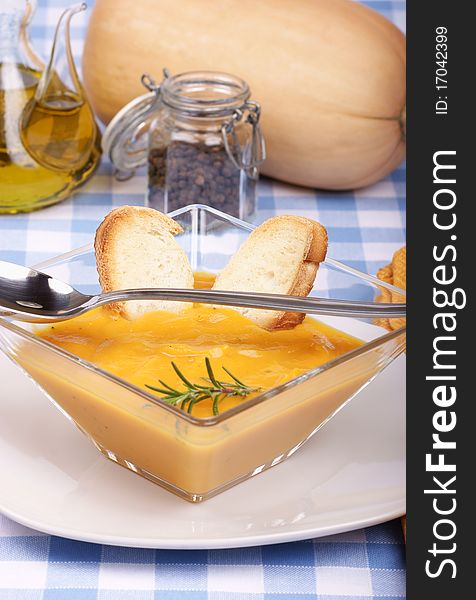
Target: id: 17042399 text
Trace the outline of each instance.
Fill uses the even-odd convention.
[[[447,93],[448,89],[448,82],[447,78],[448,72],[447,68],[448,56],[448,31],[446,27],[442,26],[438,26],[435,30],[435,86],[436,92],[435,113],[439,115],[446,115],[448,111],[448,97]]]

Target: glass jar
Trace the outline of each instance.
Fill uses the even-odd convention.
[[[260,108],[258,103],[250,101],[250,90],[246,82],[236,76],[215,72],[190,72],[170,77],[165,69],[163,82],[158,86],[147,74],[142,77],[143,84],[151,91],[126,105],[114,118],[107,128],[103,138],[103,149],[116,168],[119,178],[128,178],[137,167],[148,163],[148,205],[163,212],[170,212],[189,204],[201,204],[213,207],[242,219],[248,218],[254,213],[258,167],[265,157],[265,146],[259,124]]]

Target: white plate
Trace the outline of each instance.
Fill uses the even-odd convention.
[[[0,395],[0,512],[29,527],[52,534],[85,541],[125,546],[178,549],[203,549],[250,546],[297,540],[343,532],[395,518],[405,512],[405,358],[401,357],[395,361],[299,451],[285,462],[201,504],[191,504],[103,458],[86,438],[57,410],[25,375],[0,352],[0,379],[3,389]]]

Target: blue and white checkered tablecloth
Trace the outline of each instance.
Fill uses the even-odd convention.
[[[199,600],[292,599],[317,598],[321,600],[397,600],[405,597],[405,574],[404,547],[400,523],[396,521],[361,530],[319,539],[269,546],[228,550],[187,551],[146,550],[105,546],[59,538],[28,529],[0,515],[0,600]],[[402,165],[386,179],[366,189],[345,193],[333,193],[297,188],[266,179],[260,183],[257,222],[278,213],[299,214],[315,218],[326,224],[329,232],[331,256],[371,274],[388,262],[393,252],[405,243],[405,169]],[[143,204],[146,177],[139,176],[127,182],[115,182],[108,161],[104,161],[95,176],[73,199],[29,215],[0,216],[0,258],[24,264],[31,264],[89,242],[99,222],[109,210],[124,203]],[[39,0],[39,7],[30,32],[37,51],[47,56],[57,19],[68,0]],[[400,0],[368,0],[364,3],[376,9],[405,29],[405,2]],[[80,55],[87,13],[75,17],[72,33],[73,52]]]

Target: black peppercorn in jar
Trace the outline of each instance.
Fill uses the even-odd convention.
[[[127,176],[138,166],[147,161],[148,173],[148,205],[164,212],[170,212],[191,204],[205,204],[242,219],[250,218],[255,209],[255,198],[259,164],[264,160],[264,143],[259,124],[260,106],[250,100],[250,91],[246,82],[234,76],[213,72],[192,72],[169,77],[167,71],[161,85],[155,85],[147,75],[142,80],[151,92],[135,100],[118,113],[106,130],[103,145],[118,170]]]

